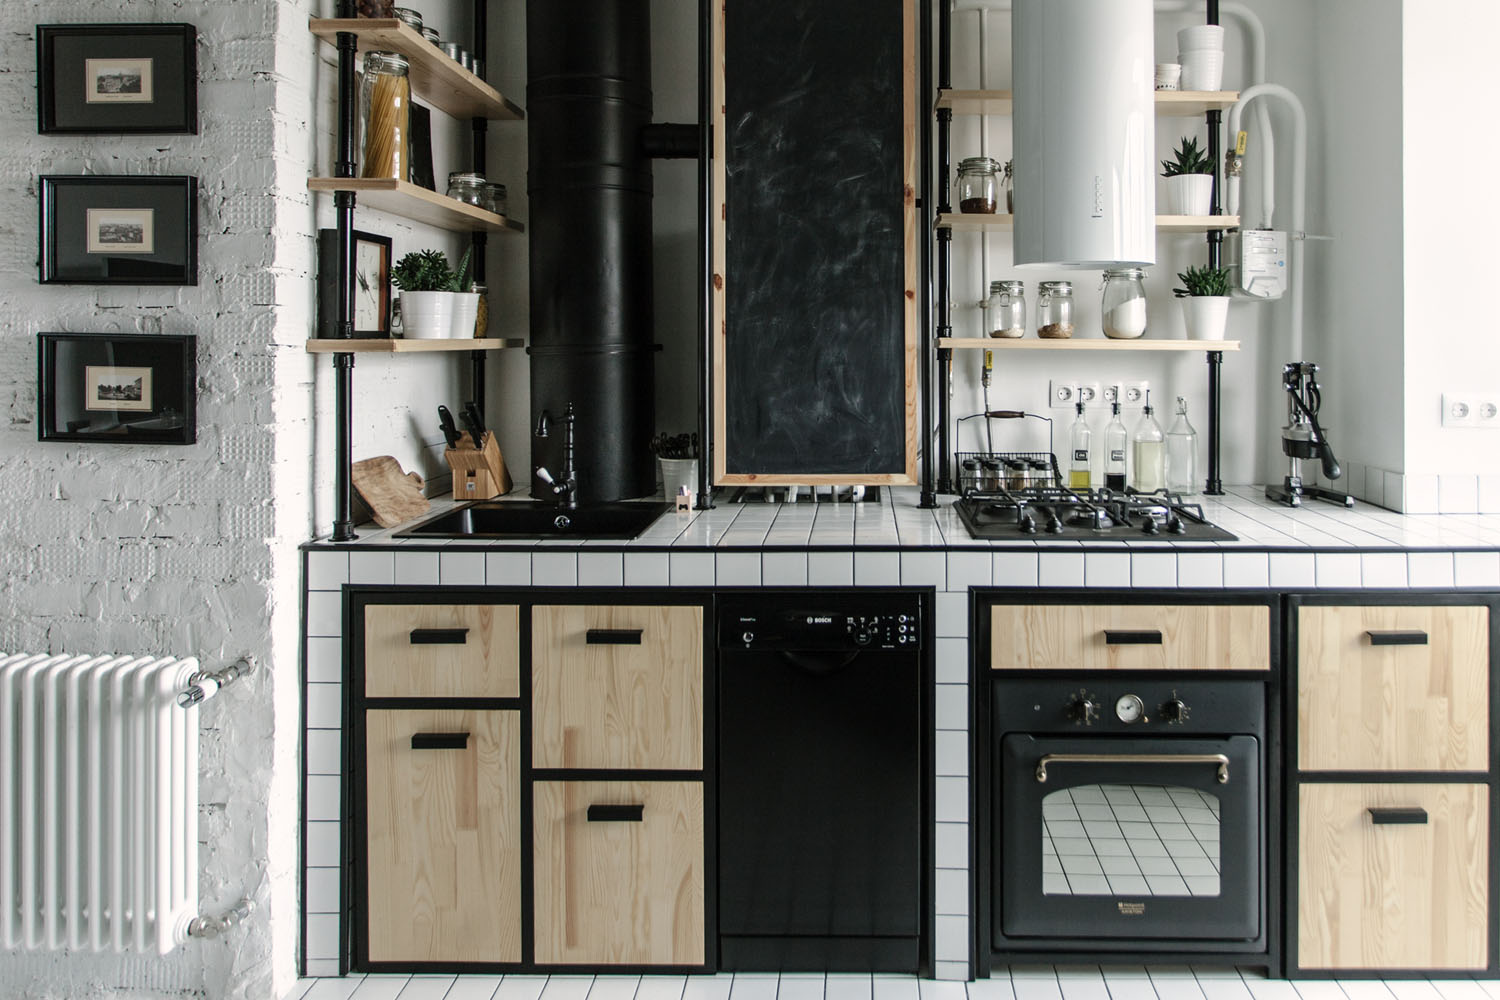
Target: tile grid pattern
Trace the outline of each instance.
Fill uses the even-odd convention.
[[[1147,785],[1092,785],[1052,792],[1043,801],[1043,893],[1048,895],[1217,896],[1220,891],[1218,799],[1196,789]]]

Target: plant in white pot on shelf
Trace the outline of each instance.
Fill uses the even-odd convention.
[[[686,487],[690,495],[696,493],[697,479],[698,435],[685,433],[674,435],[662,433],[652,440],[650,448],[657,455],[660,465],[664,499],[670,503],[677,497],[681,488]]]
[[[439,250],[426,250],[407,253],[392,269],[392,282],[400,291],[400,310],[406,338],[435,339],[473,337],[480,294],[470,291],[468,274],[472,252],[471,248],[464,253],[456,272],[450,267],[446,254]]]
[[[1212,195],[1214,164],[1207,152],[1199,149],[1196,139],[1184,136],[1174,152],[1174,160],[1162,160],[1162,175],[1166,180],[1168,214],[1187,216],[1205,216],[1209,214]]]
[[[1177,275],[1184,287],[1174,288],[1174,293],[1183,303],[1184,319],[1188,338],[1194,340],[1224,340],[1230,300],[1228,271],[1212,267],[1191,267]]]

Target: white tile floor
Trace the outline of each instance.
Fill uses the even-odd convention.
[[[967,983],[916,979],[911,977],[828,974],[723,974],[712,976],[429,976],[379,975],[301,980],[285,1000],[1500,1000],[1500,981],[1438,980],[1281,981],[1264,979],[1257,971],[1230,968],[1192,969],[1182,966],[1017,966],[995,970],[991,978]]]

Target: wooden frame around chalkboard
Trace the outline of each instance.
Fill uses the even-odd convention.
[[[711,57],[710,104],[713,109],[713,163],[710,202],[714,224],[712,240],[712,292],[710,306],[713,394],[713,481],[715,485],[914,485],[917,481],[919,408],[918,399],[918,219],[917,0],[902,0],[903,42],[903,148],[904,286],[905,455],[903,469],[877,473],[787,473],[773,469],[757,472],[728,473],[726,344],[728,333],[726,283],[734,278],[727,273],[727,141],[725,13],[727,3],[759,0],[726,0],[711,5]]]

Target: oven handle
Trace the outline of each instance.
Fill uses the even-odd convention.
[[[1047,771],[1049,764],[1075,763],[1086,764],[1217,764],[1217,781],[1223,785],[1229,781],[1229,756],[1222,754],[1046,754],[1041,757],[1034,772],[1038,783],[1045,783],[1048,778]]]

